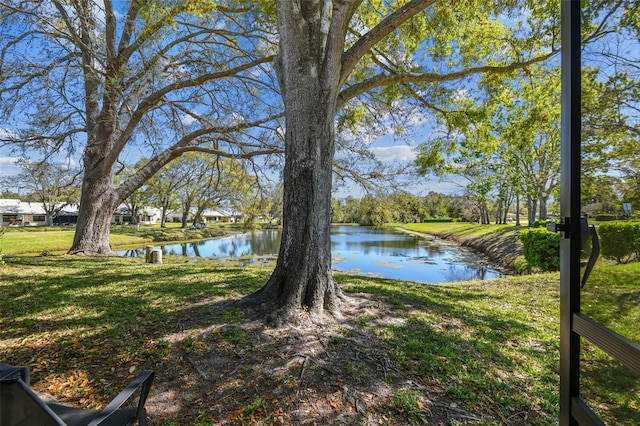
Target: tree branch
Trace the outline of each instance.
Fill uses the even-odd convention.
[[[252,68],[260,64],[272,61],[275,56],[266,56],[230,69],[218,72],[205,74],[193,79],[185,80],[174,83],[164,87],[151,94],[140,103],[131,117],[126,127],[119,137],[110,153],[111,161],[115,161],[121,151],[132,136],[134,131],[146,113],[157,106],[164,96],[176,90],[197,86],[201,85],[209,81],[226,77],[232,77],[241,72]]]
[[[345,82],[361,58],[368,52],[381,40],[393,31],[403,23],[410,19],[418,13],[433,4],[436,0],[412,0],[393,12],[385,18],[375,27],[358,39],[359,40],[345,52],[342,57],[342,66],[340,80],[342,86]]]
[[[338,102],[339,107],[344,106],[346,102],[372,89],[385,86],[402,83],[421,82],[443,82],[457,80],[464,77],[476,74],[485,73],[505,74],[548,59],[557,54],[561,50],[557,49],[545,54],[525,61],[512,63],[507,65],[486,65],[468,68],[444,74],[434,73],[416,73],[394,74],[380,74],[356,84],[350,86],[341,92]]]

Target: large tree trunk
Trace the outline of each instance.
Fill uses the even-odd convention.
[[[335,316],[339,313],[339,303],[342,293],[333,278],[331,270],[330,210],[333,148],[333,117],[328,117],[324,114],[315,114],[318,104],[316,96],[310,96],[307,91],[304,105],[287,114],[286,159],[284,173],[284,200],[282,240],[276,267],[267,284],[255,295],[259,301],[267,304],[267,308],[276,323],[288,322],[302,307],[307,307],[312,316],[319,317],[325,310]]]
[[[111,221],[114,212],[119,202],[117,195],[113,188],[111,173],[97,168],[86,169],[83,183],[77,224],[72,247],[69,251],[70,254],[107,255],[112,253],[109,241]]]
[[[276,267],[267,284],[251,298],[266,306],[274,324],[282,324],[290,321],[304,306],[314,319],[320,319],[324,311],[339,317],[339,306],[343,295],[333,277],[331,269],[331,206],[332,170],[335,148],[335,136],[334,121],[339,83],[340,61],[333,62],[324,57],[321,22],[313,18],[321,15],[304,10],[305,17],[285,2],[279,2],[280,54],[276,65],[285,106],[286,133],[285,142],[283,233]],[[321,1],[316,7],[324,7]]]
[[[114,171],[113,166],[118,156],[110,151],[114,148],[117,129],[117,106],[120,101],[117,91],[112,90],[111,84],[118,84],[113,73],[116,69],[110,69],[105,76],[106,81],[111,81],[109,85],[103,85],[103,81],[98,74],[94,72],[94,57],[89,48],[91,44],[91,26],[82,26],[82,40],[85,46],[81,49],[83,62],[87,139],[87,144],[84,150],[84,172],[78,217],[73,244],[68,253],[72,254],[105,255],[112,253],[109,241],[111,221],[112,216],[117,206],[121,201],[114,188]],[[109,38],[105,41],[111,46],[115,46],[115,39]],[[104,92],[101,102],[101,86]]]

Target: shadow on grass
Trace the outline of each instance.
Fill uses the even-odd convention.
[[[4,362],[30,367],[35,388],[78,406],[97,406],[111,399],[137,370],[152,369],[159,373],[149,402],[152,424],[247,424],[253,420],[294,424],[313,419],[318,425],[339,422],[346,424],[393,419],[396,423],[449,424],[447,419],[457,418],[460,424],[556,424],[557,420],[558,358],[558,291],[556,275],[450,285],[427,285],[399,281],[336,275],[347,292],[371,294],[370,301],[337,325],[304,329],[294,324],[286,333],[266,327],[252,312],[234,304],[235,300],[258,289],[269,276],[271,268],[246,268],[203,260],[168,259],[164,265],[148,265],[137,259],[58,257],[9,257],[0,284],[0,346]],[[607,412],[612,420],[626,420],[630,411],[623,405]],[[622,373],[603,363],[593,368],[610,370],[612,382]],[[417,395],[420,399],[412,405],[398,396]],[[375,300],[386,301],[387,311]]]
[[[172,334],[199,327],[207,327],[222,320],[211,316],[211,305],[221,298],[238,296],[256,290],[266,278],[267,271],[248,272],[239,268],[189,267],[185,264],[167,265],[145,265],[131,260],[111,259],[51,257],[45,258],[14,257],[6,259],[8,265],[0,285],[3,296],[0,302],[1,320],[0,326],[3,362],[29,366],[33,371],[34,383],[43,380],[50,382],[71,376],[75,370],[94,370],[93,378],[99,388],[102,378],[117,385],[132,367],[151,368],[148,355],[158,351],[157,342]]]
[[[460,416],[481,420],[486,414],[469,414],[453,405],[447,396],[407,381],[408,375],[391,366],[374,335],[362,331],[362,315],[352,315],[328,328],[293,326],[284,333],[267,327],[249,311],[235,304],[234,300],[257,289],[267,280],[270,270],[221,266],[212,262],[184,262],[160,265],[146,265],[131,259],[59,258],[17,258],[10,258],[1,288],[6,297],[0,301],[3,362],[27,366],[31,369],[34,389],[76,406],[97,407],[111,399],[136,372],[142,369],[155,369],[157,376],[147,407],[153,424],[246,424],[260,420],[296,424],[312,419],[318,424],[336,423],[357,424],[364,420],[379,421],[396,418],[396,423],[415,423],[446,424],[445,419]],[[415,403],[400,403],[396,395],[418,395]],[[376,312],[373,302],[357,308],[366,313]]]
[[[521,294],[514,295],[513,288],[503,294],[498,287],[487,293],[490,283],[473,286],[426,285],[389,281],[382,290],[379,284],[359,280],[351,287],[357,291],[381,293],[405,313],[406,322],[381,331],[382,336],[396,360],[408,370],[428,381],[435,380],[455,398],[471,409],[491,412],[505,424],[555,424],[557,416],[558,402],[557,390],[558,338],[553,307],[543,299],[553,300],[553,289],[547,286],[543,292],[523,288]]]

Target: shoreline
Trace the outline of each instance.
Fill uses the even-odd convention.
[[[411,234],[422,236],[429,236],[442,239],[453,242],[462,246],[470,248],[483,254],[496,266],[507,271],[513,272],[514,268],[511,266],[517,257],[522,255],[522,248],[516,234],[498,235],[492,233],[479,236],[462,236],[458,235],[453,232],[441,231],[420,232],[408,229],[401,226],[395,226],[397,230]]]

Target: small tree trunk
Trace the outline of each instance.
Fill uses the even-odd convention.
[[[169,211],[168,198],[166,203],[163,199],[161,206],[161,222],[160,224],[161,228],[166,228],[166,220],[168,209]]]
[[[548,213],[547,208],[548,197],[540,196],[539,199],[539,204],[540,202],[539,209],[539,216],[540,220],[547,220]]]
[[[528,218],[528,223],[530,227],[535,222],[536,214],[536,209],[537,205],[536,201],[533,197],[529,196],[527,196]]]
[[[187,208],[188,209],[183,209],[182,212],[181,222],[182,226],[180,226],[184,229],[186,229],[188,224],[188,219],[189,209]]]

